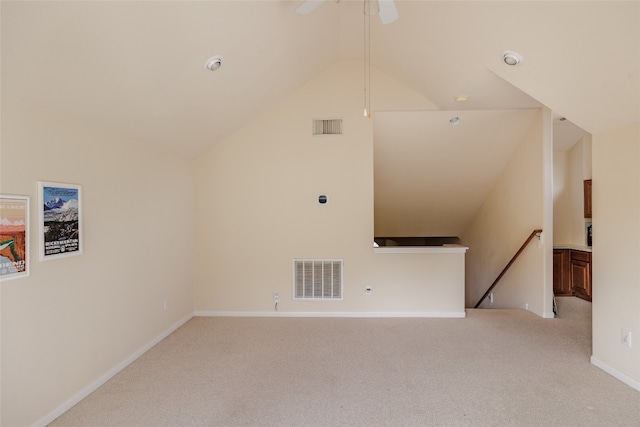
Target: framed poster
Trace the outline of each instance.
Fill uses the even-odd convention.
[[[80,185],[39,181],[38,185],[39,205],[39,259],[42,261],[82,254],[82,198]]]
[[[29,198],[24,196],[0,195],[0,281],[4,281],[22,277],[29,276]]]

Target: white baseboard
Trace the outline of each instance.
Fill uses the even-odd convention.
[[[276,311],[258,312],[224,311],[195,311],[193,316],[200,317],[322,317],[345,318],[466,318],[466,311],[456,312],[283,312]]]
[[[542,318],[555,318],[555,314],[552,312],[546,312],[537,310],[531,307],[527,304],[523,304],[520,308],[529,311]]]
[[[194,316],[192,312],[171,326],[141,348],[128,357],[113,368],[82,389],[62,404],[56,408],[44,417],[33,424],[33,427],[45,427],[61,415],[108,381],[110,379],[129,365],[150,349],[184,324]]]
[[[631,387],[640,392],[640,382],[617,370],[606,364],[593,356],[591,356],[590,360],[593,365],[601,369],[612,376]]]
[[[537,310],[528,310],[540,317],[545,319],[554,318],[555,318],[555,314],[552,312],[541,312]]]

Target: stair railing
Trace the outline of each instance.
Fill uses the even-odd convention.
[[[474,307],[474,308],[478,308],[484,300],[491,292],[500,280],[515,261],[534,237],[542,233],[542,229],[535,229],[526,240],[522,245],[515,255],[514,255],[506,266],[485,293],[480,299]]]

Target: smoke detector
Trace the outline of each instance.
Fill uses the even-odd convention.
[[[217,55],[210,58],[205,62],[203,66],[205,70],[214,71],[220,68],[222,64],[223,58],[222,56],[218,55]]]
[[[522,55],[517,52],[508,50],[506,50],[502,52],[501,56],[504,63],[510,66],[517,66],[522,64],[523,63],[523,59]]]

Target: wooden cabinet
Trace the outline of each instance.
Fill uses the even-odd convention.
[[[576,296],[591,302],[592,286],[591,274],[592,270],[591,265],[591,253],[589,252],[566,249],[554,249],[553,254],[553,285],[554,295],[559,296]]]
[[[571,250],[571,288],[574,295],[589,301],[591,301],[591,253],[588,252],[576,251]]]
[[[584,190],[584,218],[592,218],[592,180],[585,180],[583,184]]]
[[[554,295],[559,296],[570,296],[574,294],[571,288],[571,275],[570,254],[570,250],[558,249],[554,249],[553,254],[553,285]]]

